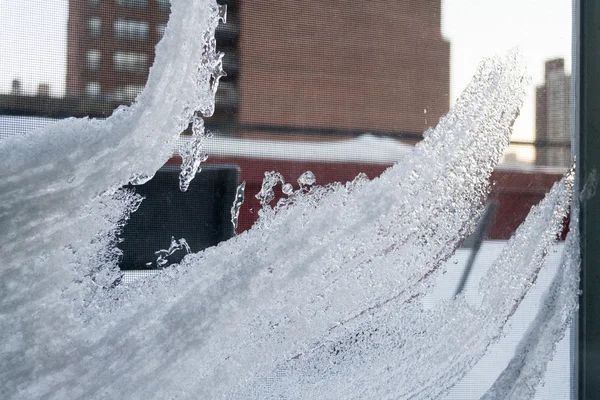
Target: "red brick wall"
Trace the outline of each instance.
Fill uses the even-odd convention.
[[[241,26],[240,42],[241,68],[240,81],[241,101],[239,120],[243,123],[389,131],[422,132],[429,126],[435,126],[440,116],[448,111],[450,45],[442,37],[440,31],[440,0],[314,1],[281,0],[276,2],[261,0],[242,0],[240,4]]]
[[[148,0],[148,8],[136,8],[119,6],[115,4],[114,0],[103,0],[97,6],[86,0],[69,0],[68,42],[67,85],[67,95],[84,95],[87,82],[95,81],[101,84],[102,95],[112,95],[117,85],[135,84],[144,85],[147,79],[147,73],[141,72],[131,73],[115,72],[113,64],[113,55],[115,51],[134,51],[148,54],[149,66],[153,63],[155,52],[155,46],[159,39],[156,29],[157,23],[166,23],[170,14],[166,11],[160,10],[155,0]],[[140,21],[145,21],[149,23],[149,40],[116,40],[114,34],[114,22],[118,17]],[[92,49],[100,50],[102,54],[100,69],[95,70],[89,70],[86,65],[86,52]],[[88,20],[92,17],[99,17],[102,22],[101,34],[92,38],[88,33]]]
[[[82,69],[85,65],[81,60],[81,39],[84,38],[85,30],[85,26],[80,22],[84,20],[85,11],[82,5],[83,1],[70,0],[69,4],[67,56],[67,65],[66,92],[68,96],[75,96],[80,95],[85,86],[81,79]]]

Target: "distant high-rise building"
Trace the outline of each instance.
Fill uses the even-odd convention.
[[[571,77],[564,72],[564,60],[560,58],[547,61],[545,65],[545,84],[536,88],[536,141],[541,142],[536,150],[536,164],[542,166],[569,167],[571,162],[571,154],[570,145],[572,118],[572,110]]]
[[[37,92],[37,96],[44,97],[50,97],[50,85],[47,83],[42,83],[38,84]]]
[[[20,80],[16,79],[12,81],[11,94],[15,96],[22,96],[23,92],[22,88],[22,84]]]

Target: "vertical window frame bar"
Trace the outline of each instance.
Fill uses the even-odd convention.
[[[596,196],[580,198],[581,270],[581,292],[578,325],[577,347],[578,351],[577,370],[577,398],[582,400],[596,398],[600,392],[600,228],[600,196]],[[600,3],[596,0],[577,0],[576,5],[575,31],[578,35],[575,48],[575,54],[578,64],[577,68],[576,97],[579,134],[578,139],[577,164],[579,188],[584,184],[592,171],[600,172]]]

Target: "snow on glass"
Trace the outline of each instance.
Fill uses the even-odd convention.
[[[269,172],[265,172],[260,191],[255,196],[260,202],[263,207],[263,211],[275,197],[274,187],[281,182],[282,186],[282,193],[288,196],[291,196],[295,193],[303,192],[303,189],[315,184],[316,180],[315,176],[311,171],[307,171],[301,174],[297,181],[300,188],[297,192],[294,192],[293,185],[285,182],[283,175],[278,172],[273,171]],[[280,200],[279,205],[286,204],[285,200]]]
[[[267,206],[275,197],[274,187],[280,182],[285,186],[285,181],[283,176],[280,173],[273,171],[269,172],[265,172],[260,191],[255,195],[255,198],[258,199],[263,207]]]
[[[437,399],[463,377],[494,343],[534,282],[560,230],[571,200],[573,172],[556,184],[509,241],[480,283],[481,304],[470,305],[462,295],[426,309],[420,301],[432,288],[436,275],[453,266],[445,263],[475,226],[483,211],[491,173],[508,144],[512,126],[522,104],[527,84],[522,56],[513,51],[505,57],[485,59],[454,107],[407,157],[370,182],[363,174],[351,182],[318,187],[309,175],[299,189],[272,208],[266,207],[255,227],[219,245],[185,257],[180,264],[128,285],[121,284],[115,235],[143,199],[120,188],[134,177],[143,182],[168,160],[178,136],[200,110],[206,116],[213,107],[219,57],[211,53],[216,27],[225,10],[209,1],[173,0],[169,24],[144,91],[131,107],[121,107],[107,120],[70,119],[0,142],[0,256],[2,260],[0,302],[0,393],[2,398],[202,398],[260,399],[269,398],[392,398]],[[532,398],[556,343],[564,334],[576,305],[578,238],[570,232],[560,268],[531,327],[520,344],[521,349],[484,398]],[[268,172],[260,201],[268,205],[273,187],[284,178]]]

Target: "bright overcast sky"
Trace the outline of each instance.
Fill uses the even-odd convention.
[[[568,71],[571,61],[571,0],[443,0],[443,34],[451,43],[451,98],[455,99],[470,79],[479,60],[484,56],[502,53],[519,44],[528,61],[529,70],[535,84],[543,83],[543,65],[545,60],[556,57],[564,57]],[[0,0],[0,92],[9,92],[13,78],[20,79],[26,92],[34,93],[39,82],[50,83],[52,96],[60,96],[64,94],[66,59],[66,25],[69,0]],[[515,129],[515,139],[532,139],[534,131],[534,101],[532,89]]]
[[[451,43],[451,98],[455,99],[470,80],[478,62],[482,57],[502,53],[515,46],[520,46],[528,64],[528,72],[532,76],[533,84],[520,116],[515,125],[515,133],[512,139],[523,140],[532,140],[535,130],[535,109],[534,86],[544,83],[544,62],[549,59],[561,57],[565,59],[565,67],[570,74],[571,67],[572,25],[572,5],[570,0],[444,0],[442,16],[442,33]]]

